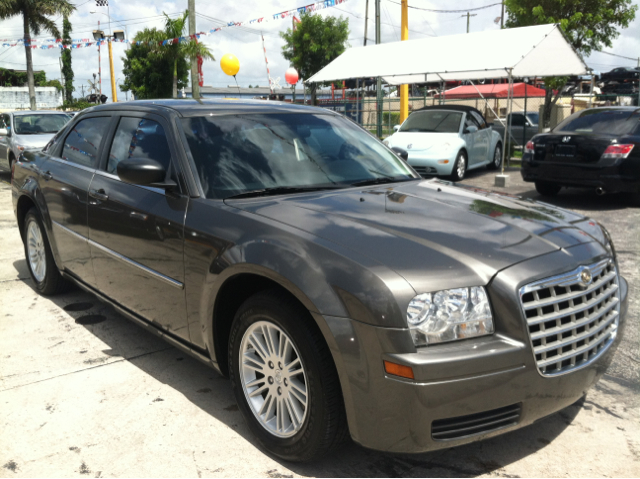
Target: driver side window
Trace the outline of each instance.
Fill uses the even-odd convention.
[[[465,126],[464,124],[465,129],[472,126],[478,128],[476,129],[480,129],[478,122],[472,117],[470,113],[466,114],[465,122]]]

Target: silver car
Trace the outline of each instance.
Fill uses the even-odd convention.
[[[0,119],[0,170],[10,171],[13,163],[25,150],[41,150],[61,128],[72,118],[66,113],[54,111],[35,111],[27,110],[3,113]]]

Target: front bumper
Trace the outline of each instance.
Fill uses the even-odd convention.
[[[420,154],[420,152],[412,152],[410,150],[407,162],[422,176],[439,176],[450,175],[453,170],[455,159],[448,158],[444,155],[433,158],[426,157]],[[448,163],[438,163],[446,161]]]
[[[631,158],[618,164],[607,166],[597,165],[546,163],[542,161],[533,161],[528,155],[523,158],[521,173],[523,180],[529,182],[542,181],[559,184],[565,186],[602,188],[610,192],[640,192],[640,161],[636,158]]]
[[[355,441],[368,448],[389,452],[416,453],[454,446],[490,437],[528,425],[573,404],[604,374],[623,333],[628,300],[626,280],[620,278],[620,320],[618,334],[612,345],[595,360],[582,368],[557,377],[543,377],[536,366],[527,330],[516,293],[521,286],[535,280],[573,269],[576,264],[590,264],[595,249],[602,255],[603,249],[590,243],[522,263],[499,273],[489,285],[496,326],[496,335],[415,349],[406,330],[381,328],[342,318],[325,318],[335,340],[334,355],[341,380],[351,435]],[[519,415],[515,421],[453,438],[434,438],[434,428],[465,415],[473,423],[485,413],[493,414],[497,411],[517,410]],[[407,380],[386,374],[383,359],[413,367],[415,380]],[[573,262],[566,260],[568,250],[573,250]]]

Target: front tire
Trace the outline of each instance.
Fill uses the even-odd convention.
[[[450,178],[453,181],[459,181],[463,180],[466,173],[467,167],[467,156],[465,151],[461,150],[458,154]]]
[[[499,143],[497,143],[494,153],[492,162],[488,165],[488,168],[492,170],[496,170],[500,168],[502,161],[502,145]]]
[[[538,192],[539,193],[544,196],[555,196],[560,192],[561,186],[554,183],[547,182],[541,181],[535,181],[535,187]]]
[[[231,328],[229,343],[230,379],[239,408],[251,430],[265,449],[282,459],[301,462],[316,460],[341,443],[347,435],[346,422],[343,401],[339,381],[332,357],[322,336],[315,326],[307,321],[308,311],[277,290],[251,296],[238,310]]]
[[[68,290],[70,286],[69,282],[61,276],[54,259],[38,209],[34,207],[29,210],[25,216],[23,234],[26,260],[30,275],[34,283],[35,288],[41,295],[53,295],[62,293]]]

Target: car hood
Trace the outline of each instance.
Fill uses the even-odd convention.
[[[447,143],[450,143],[457,140],[460,136],[456,133],[430,133],[408,132],[396,132],[395,134],[388,138],[389,146],[393,147],[394,146],[402,148],[410,152],[413,151],[422,151],[431,149],[435,150],[440,148]]]
[[[39,149],[43,148],[51,139],[56,133],[52,133],[50,134],[16,135],[16,143],[21,146],[24,146],[25,148],[34,149],[38,148]]]
[[[299,229],[364,254],[404,277],[417,292],[435,291],[448,288],[487,284],[498,271],[519,262],[578,244],[595,241],[585,230],[591,229],[601,235],[600,227],[588,218],[545,204],[439,180],[422,180],[376,187],[248,200],[228,200],[227,204]]]

